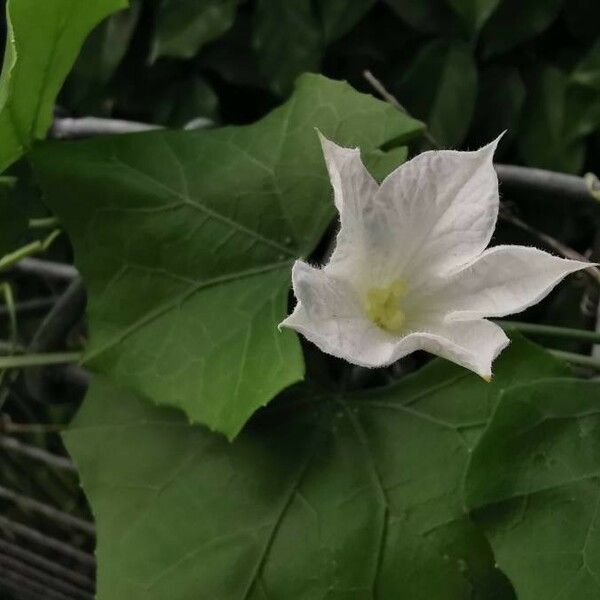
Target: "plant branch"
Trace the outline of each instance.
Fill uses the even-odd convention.
[[[534,228],[519,218],[505,210],[501,210],[499,215],[501,219],[529,233],[563,256],[570,259],[580,261],[587,262],[587,258],[558,240]],[[600,271],[596,266],[591,266],[584,271],[595,280],[598,285],[600,285]]]
[[[363,75],[366,80],[381,97],[384,100],[393,106],[401,112],[410,116],[410,114],[403,105],[399,102],[397,98],[388,91],[380,80],[375,77],[370,70],[364,70]],[[435,148],[438,149],[442,147],[426,128],[424,135],[425,139]]]
[[[56,353],[46,353],[3,356],[0,357],[0,369],[20,368],[40,366],[60,364],[80,361],[82,357],[82,352],[58,352]]]
[[[521,332],[541,336],[582,341],[593,343],[600,343],[600,332],[584,330],[539,324],[530,323],[499,320],[495,322],[504,329],[507,330],[515,329]]]
[[[548,349],[549,352],[558,358],[579,366],[588,367],[598,370],[600,370],[600,358],[569,352],[553,349]]]

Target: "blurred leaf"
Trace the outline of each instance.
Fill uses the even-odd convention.
[[[28,215],[25,206],[21,203],[15,201],[14,194],[14,188],[16,184],[16,180],[11,177],[0,177],[0,257],[17,249],[28,228]]]
[[[453,42],[442,40],[436,40],[424,46],[407,70],[398,88],[398,98],[410,113],[425,121],[433,138],[443,147],[459,146],[468,131],[473,114],[477,91],[477,69],[469,47],[461,42]]]
[[[169,87],[156,97],[153,122],[174,127],[181,127],[194,120],[202,117],[215,121],[218,110],[218,99],[212,87],[204,80],[197,77],[193,77],[182,81],[173,81]]]
[[[484,54],[487,58],[507,51],[519,44],[538,35],[548,28],[557,17],[562,6],[563,0],[503,0],[498,9],[493,15],[483,29],[482,36]]]
[[[353,28],[373,4],[375,0],[299,0],[292,2],[285,0],[258,0],[255,20],[253,45],[256,51],[261,71],[274,91],[280,95],[287,95],[299,73],[318,71],[327,44],[333,41]]]
[[[491,66],[481,70],[479,74],[479,82],[477,100],[471,131],[470,139],[473,138],[473,147],[479,147],[494,139],[503,131],[507,131],[506,135],[501,141],[500,152],[508,145],[508,140],[515,136],[519,120],[525,99],[525,87],[517,68],[505,66]]]
[[[569,0],[565,2],[564,10],[567,24],[572,35],[579,41],[586,39],[593,42],[600,34],[600,3],[588,0]]]
[[[579,171],[583,164],[585,149],[581,139],[571,137],[566,129],[568,78],[566,74],[553,67],[544,67],[539,70],[539,75],[532,87],[526,103],[517,141],[520,153],[526,164],[530,166],[575,173]]]
[[[103,18],[112,12],[127,5],[126,0],[97,0],[92,3],[86,0],[9,0],[7,4],[7,21],[8,33],[0,85],[0,173],[28,150],[33,141],[44,137],[51,123],[55,99],[64,80],[74,61],[85,38],[92,28]]]
[[[285,96],[291,88],[294,81],[299,74],[306,71],[312,72],[318,71],[324,47],[324,40],[314,13],[312,0],[301,0],[291,3],[287,0],[258,0],[254,30],[254,47],[256,51],[261,71],[276,93]]]
[[[589,51],[577,65],[571,76],[572,82],[590,88],[600,93],[600,37]]]
[[[596,91],[573,83],[570,77],[562,71],[553,67],[542,67],[533,85],[525,108],[518,142],[521,155],[528,165],[561,171],[577,173],[581,170],[585,156],[584,138],[600,126],[600,97]]]
[[[456,28],[456,19],[454,14],[444,0],[385,0],[386,3],[406,22],[415,29],[424,33],[443,33],[447,34],[453,32]]]
[[[234,21],[237,8],[240,0],[160,0],[156,18],[156,31],[152,49],[152,60],[165,56],[181,58],[193,58],[203,46],[219,37],[231,27]]]
[[[538,600],[542,598],[559,598],[563,600],[592,600],[600,596],[600,527],[598,474],[600,470],[600,385],[596,382],[569,380],[550,380],[516,387],[506,392],[473,454],[466,478],[465,495],[467,506],[476,510],[477,521],[485,527],[499,566],[514,583],[519,600]]]
[[[103,89],[110,80],[126,53],[141,11],[141,0],[131,0],[129,9],[111,16],[94,29],[84,44],[71,72],[66,81],[60,97],[62,101],[72,110],[74,109],[84,113],[98,112],[100,103],[104,100],[103,95]]]
[[[562,373],[564,367],[549,355],[520,339],[498,359],[494,383],[488,384],[462,368],[440,360],[392,386],[351,395],[339,393],[318,394],[300,385],[250,423],[233,443],[185,421],[179,413],[159,408],[96,377],[80,412],[64,437],[77,464],[98,526],[98,599],[177,600],[200,597],[220,600],[409,598],[413,600],[484,600],[513,598],[510,588],[494,568],[494,560],[484,537],[465,517],[462,502],[462,483],[472,444],[502,389],[519,382]]]
[[[324,36],[327,43],[333,41],[341,37],[351,30],[363,17],[371,7],[375,4],[375,0],[316,0],[316,7]]]
[[[308,74],[300,79],[291,100],[254,125],[199,132],[160,132],[71,143],[45,143],[34,152],[34,164],[51,209],[59,216],[74,246],[77,264],[88,286],[90,338],[85,361],[94,370],[104,372],[160,404],[181,407],[192,421],[204,423],[233,437],[257,408],[265,404],[280,390],[303,376],[303,361],[297,336],[289,331],[279,333],[275,327],[286,314],[291,264],[296,257],[309,255],[333,216],[330,188],[315,127],[345,146],[360,146],[366,153],[388,142],[409,139],[422,131],[422,124],[368,95],[359,94],[347,84]]]
[[[471,32],[476,34],[490,17],[502,0],[445,0],[459,16],[463,21]]]

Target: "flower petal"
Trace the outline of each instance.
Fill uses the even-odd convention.
[[[347,148],[339,146],[318,132],[319,137],[322,147],[326,165],[334,192],[334,201],[343,225],[352,226],[360,216],[365,205],[371,201],[379,186],[362,163],[360,152],[359,148]]]
[[[425,276],[442,274],[470,261],[484,250],[490,241],[496,222],[499,204],[498,183],[492,160],[499,138],[476,152],[444,151],[432,151],[423,153],[399,167],[384,180],[375,196],[375,206],[369,216],[370,237],[380,240],[380,253],[385,259],[387,271],[381,278],[393,278],[404,273],[421,273]]]
[[[325,352],[356,364],[373,367],[391,363],[390,359],[395,343],[395,339],[379,328],[367,318],[355,290],[345,281],[332,276],[326,272],[312,267],[301,261],[296,261],[292,271],[293,288],[298,301],[293,313],[279,325],[290,328],[299,332]]]
[[[503,330],[495,324],[489,321],[480,319],[469,321],[452,321],[446,322],[430,334],[423,334],[422,349],[460,365],[476,373],[488,381],[492,377],[491,365],[493,361],[510,342]]]
[[[470,319],[476,317],[500,317],[519,312],[539,302],[568,274],[593,266],[589,263],[560,258],[532,247],[516,246],[498,246],[487,250],[473,262],[451,276],[447,281],[444,288],[437,293],[450,310],[450,319]]]
[[[412,333],[404,337],[391,334],[378,327],[366,317],[357,293],[348,283],[298,260],[293,267],[293,282],[295,294],[299,300],[294,311],[280,326],[288,327],[299,332],[325,352],[357,365],[372,368],[386,366],[417,350],[426,350],[470,369],[487,378],[491,373],[491,362],[507,344],[508,340],[502,330],[494,324],[483,320],[438,322],[427,331]]]

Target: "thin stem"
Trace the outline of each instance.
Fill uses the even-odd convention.
[[[60,223],[56,217],[47,217],[45,218],[33,218],[29,220],[29,228],[34,229],[39,229],[55,227]]]
[[[549,352],[558,358],[562,359],[573,364],[600,370],[600,358],[589,356],[553,349],[548,349]]]
[[[0,369],[17,368],[50,365],[74,362],[79,362],[82,357],[82,353],[78,352],[59,352],[55,353],[46,353],[4,356],[0,357]]]
[[[11,253],[4,255],[0,260],[0,270],[9,267],[13,265],[22,259],[38,253],[46,251],[53,242],[61,233],[61,229],[55,229],[43,240],[36,240],[22,247]]]
[[[393,106],[401,112],[410,116],[410,114],[403,105],[399,102],[397,98],[390,93],[385,87],[382,82],[373,75],[370,70],[363,71],[363,75],[366,80],[381,97],[384,100]],[[442,148],[438,141],[431,135],[427,129],[426,129],[423,135],[432,146],[437,149]]]
[[[528,333],[536,335],[557,338],[584,341],[592,343],[600,343],[600,332],[546,325],[521,322],[505,321],[497,321],[497,324],[506,330],[515,329],[524,333]]]
[[[501,206],[500,218],[507,222],[512,224],[529,233],[566,258],[583,262],[587,262],[586,257],[552,237],[536,229],[517,217],[509,213]],[[584,272],[592,278],[600,286],[600,270],[591,264]]]
[[[2,294],[9,318],[10,344],[11,352],[14,352],[18,343],[18,328],[15,304],[11,285],[7,282],[0,284],[0,293]]]

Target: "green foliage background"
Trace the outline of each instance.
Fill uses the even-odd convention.
[[[289,271],[295,257],[321,261],[331,240],[334,211],[315,127],[341,144],[360,147],[369,169],[378,180],[410,155],[427,148],[476,148],[506,130],[497,160],[572,173],[600,170],[600,4],[586,0],[136,0],[123,12],[121,0],[43,0],[9,0],[4,68],[0,85],[0,167],[8,170],[0,185],[1,246],[5,254],[33,236],[27,225],[32,216],[56,217],[65,236],[51,249],[56,259],[74,260],[87,285],[89,335],[83,361],[95,373],[83,406],[63,438],[78,467],[98,530],[98,599],[107,600],[211,598],[217,600],[350,600],[404,598],[415,600],[591,600],[600,596],[600,526],[598,522],[600,457],[599,384],[579,378],[553,355],[518,336],[497,363],[492,385],[442,360],[408,359],[399,378],[394,368],[370,373],[326,357],[275,326],[288,311]],[[598,207],[532,197],[503,197],[530,224],[582,252],[600,252]],[[72,142],[43,141],[55,115],[112,117],[158,124],[173,130]],[[548,300],[525,314],[528,320],[589,329],[594,318],[580,310],[582,299],[596,293],[583,278],[574,278]],[[503,223],[494,242],[540,243]],[[380,99],[365,75],[368,69],[402,105],[400,109]],[[573,341],[562,348],[589,352],[589,345]]]

